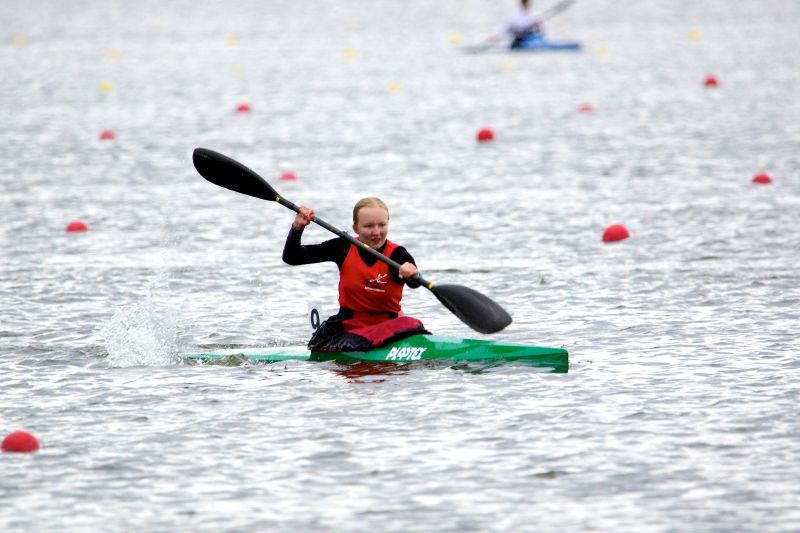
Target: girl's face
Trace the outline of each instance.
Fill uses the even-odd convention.
[[[375,249],[380,248],[386,241],[388,230],[388,214],[385,209],[378,207],[363,207],[358,212],[357,219],[357,223],[353,225],[353,229],[357,235],[359,241],[366,244]]]

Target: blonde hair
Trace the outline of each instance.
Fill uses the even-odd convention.
[[[389,217],[389,210],[387,205],[380,199],[376,197],[366,197],[368,198],[363,198],[357,202],[353,208],[353,223],[357,225],[358,223],[358,214],[361,209],[365,207],[377,207],[381,208],[385,210],[387,215],[387,220]]]

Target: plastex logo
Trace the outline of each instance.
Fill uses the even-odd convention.
[[[428,349],[424,347],[392,347],[386,357],[387,361],[391,360],[392,361],[404,360],[406,361],[419,360],[422,358],[422,354]]]

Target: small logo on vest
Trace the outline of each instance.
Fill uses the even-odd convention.
[[[385,292],[385,287],[388,283],[388,281],[384,281],[384,278],[388,277],[388,274],[379,274],[376,278],[368,280],[364,286],[365,290],[377,292]]]

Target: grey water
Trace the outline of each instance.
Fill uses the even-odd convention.
[[[40,439],[36,454],[0,453],[0,531],[800,531],[800,342],[798,336],[800,233],[800,2],[579,1],[546,23],[549,38],[582,42],[581,53],[462,53],[494,30],[515,4],[510,1],[298,2],[267,1],[74,2],[0,2],[0,437],[23,428]],[[393,371],[309,363],[219,366],[183,364],[178,353],[218,347],[304,344],[309,334],[304,315],[311,300],[335,310],[337,273],[333,265],[289,267],[279,257],[293,214],[281,206],[228,192],[203,180],[193,169],[190,152],[199,145],[225,153],[260,173],[288,199],[313,206],[323,219],[346,230],[352,205],[361,196],[380,195],[391,209],[390,238],[408,247],[428,280],[470,286],[500,302],[514,317],[513,325],[491,337],[472,332],[423,289],[405,291],[404,308],[437,334],[565,347],[571,354],[567,374],[514,365],[469,368],[402,366]],[[631,238],[603,244],[604,228],[624,223]],[[482,126],[494,129],[495,142],[478,145],[474,135]],[[64,232],[73,219],[88,223],[87,233]],[[311,227],[304,242],[329,238],[323,229]],[[770,186],[750,182],[758,171],[773,177]],[[716,89],[702,84],[709,74],[720,80]],[[299,176],[295,182],[278,179],[287,170]]]

